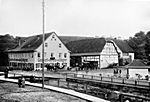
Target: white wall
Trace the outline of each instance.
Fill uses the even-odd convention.
[[[131,57],[132,62],[134,59],[134,53],[129,53],[129,57],[130,55]]]
[[[69,51],[65,46],[60,40],[54,32],[45,42],[49,46],[45,47],[45,51],[43,52],[46,52],[45,57],[45,63],[58,63],[56,62],[60,63],[60,66],[62,66],[62,63],[67,63],[67,67],[71,66],[70,65],[70,53]],[[41,63],[42,59],[41,61],[42,57],[42,45],[35,51],[37,51],[35,59],[36,59],[35,62],[36,63]],[[54,53],[55,60],[50,60],[51,54],[52,53]],[[40,52],[40,58],[37,57],[38,52]],[[64,55],[66,52],[67,56],[65,59]],[[61,53],[61,58],[59,57],[59,53]],[[58,44],[61,44],[61,47],[59,47],[60,45]]]
[[[126,58],[125,59],[129,58],[130,55],[131,57],[132,62],[134,59],[134,53],[123,53],[113,40],[111,40],[114,44],[116,46],[117,50],[120,54],[121,59],[122,58]],[[126,56],[126,54],[127,54],[127,55]]]
[[[107,42],[104,47],[100,55],[100,61],[101,65],[100,63],[101,68],[106,67],[110,64],[114,63],[118,63],[118,55],[113,44],[111,43],[109,43]]]
[[[148,69],[129,69],[129,78],[137,78],[136,74],[138,74],[142,75],[142,78],[145,78],[146,75],[148,75]]]
[[[23,53],[19,52],[21,53],[17,52],[19,53],[8,53],[8,56],[10,60],[10,62],[24,63],[34,63],[34,56],[33,52]],[[14,60],[18,59],[17,60],[17,61]],[[22,61],[21,62],[21,60],[22,60]],[[23,60],[24,60],[24,61],[23,62]]]

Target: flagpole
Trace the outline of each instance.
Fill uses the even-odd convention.
[[[42,87],[44,90],[44,65],[45,67],[44,60],[44,47],[45,35],[45,31],[44,33],[45,29],[45,18],[44,20],[45,16],[44,8],[45,4],[44,0],[42,0],[42,18],[43,28],[42,26],[43,30],[43,35],[42,48]]]

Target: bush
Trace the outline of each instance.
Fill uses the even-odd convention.
[[[109,64],[107,68],[113,68],[117,66],[117,63],[111,63],[113,64]]]

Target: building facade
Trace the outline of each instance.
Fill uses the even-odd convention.
[[[100,55],[101,57],[100,58],[101,66],[99,67],[103,68],[106,67],[111,64],[118,63],[119,59],[118,61],[118,53],[115,47],[113,42],[109,41],[106,41],[106,43]]]
[[[148,66],[144,63],[145,62],[139,59],[135,59],[137,60],[133,60],[132,63],[131,63],[124,67],[128,70],[127,71],[128,78],[139,79],[145,79],[147,78],[145,77],[150,75],[150,66]]]
[[[134,59],[134,52],[132,48],[128,45],[126,41],[117,39],[111,39],[113,40],[109,40],[112,41],[114,43],[114,47],[115,45],[117,52],[118,50],[119,56],[119,57],[121,65],[125,65],[131,63]]]
[[[102,68],[106,67],[111,64],[116,63],[118,63],[118,54],[114,45],[113,42],[109,41],[107,41],[103,38],[93,38],[95,39],[91,38],[93,39],[87,39],[78,41],[74,41],[69,43],[66,45],[71,52],[71,66],[82,65],[87,62],[90,63],[91,67],[98,68]]]
[[[102,68],[108,67],[109,65],[113,64],[117,64],[121,61],[119,60],[122,59],[126,61],[130,61],[134,59],[134,54],[132,49],[124,42],[121,43],[122,44],[120,48],[120,41],[117,42],[117,43],[113,40],[112,39],[98,38],[92,38],[90,39],[86,39],[75,41],[70,42],[66,44],[66,45],[71,52],[71,66],[82,65],[86,62],[90,63],[93,67]]]
[[[9,65],[13,67],[17,67],[21,69],[24,68],[28,67],[35,70],[38,68],[42,68],[42,35],[35,35],[37,36],[28,37],[25,41],[25,42],[20,45],[20,46],[15,49],[10,50],[8,51],[9,61]],[[51,32],[53,33],[49,33],[45,34],[44,49],[44,61],[45,65],[55,66],[53,65],[57,64],[61,67],[60,68],[65,66],[65,68],[69,67],[70,65],[70,52],[62,42],[56,34],[57,33]]]

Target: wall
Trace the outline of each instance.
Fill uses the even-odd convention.
[[[21,68],[28,67],[32,67],[33,69],[34,59],[34,53],[32,52],[28,52],[24,53],[20,52],[14,53],[10,52],[12,53],[8,53],[9,61],[9,65],[15,67]]]
[[[138,74],[142,75],[142,78],[145,78],[146,75],[148,75],[148,69],[129,69],[129,78],[137,78],[136,74]]]
[[[46,38],[45,45],[45,50],[44,48],[45,55],[44,53],[45,63],[48,64],[53,64],[58,62],[59,64],[60,62],[60,66],[61,68],[62,64],[67,64],[67,67],[71,66],[70,65],[70,53],[69,51],[65,46],[55,34],[52,34],[47,40]],[[35,63],[42,63],[42,45],[36,50],[37,52],[35,56]],[[53,60],[49,59],[52,57],[56,59]],[[38,53],[40,53],[40,56],[38,56]],[[65,56],[66,53],[66,58]]]
[[[100,63],[101,67],[100,65],[101,68],[106,67],[110,64],[114,63],[118,63],[118,55],[114,46],[113,43],[109,43],[107,42],[104,47],[100,55],[100,61],[101,65]]]
[[[134,53],[129,53],[129,57],[130,55],[131,57],[132,62],[134,59]]]
[[[20,52],[16,53],[10,53],[8,54],[9,58],[10,61],[13,62],[20,62],[29,63],[33,63],[34,61],[34,56],[33,52],[21,53],[22,52],[18,53]]]
[[[91,65],[92,66],[96,68],[100,68],[100,53],[97,55],[92,55],[82,56],[82,63],[87,62],[89,62]]]

